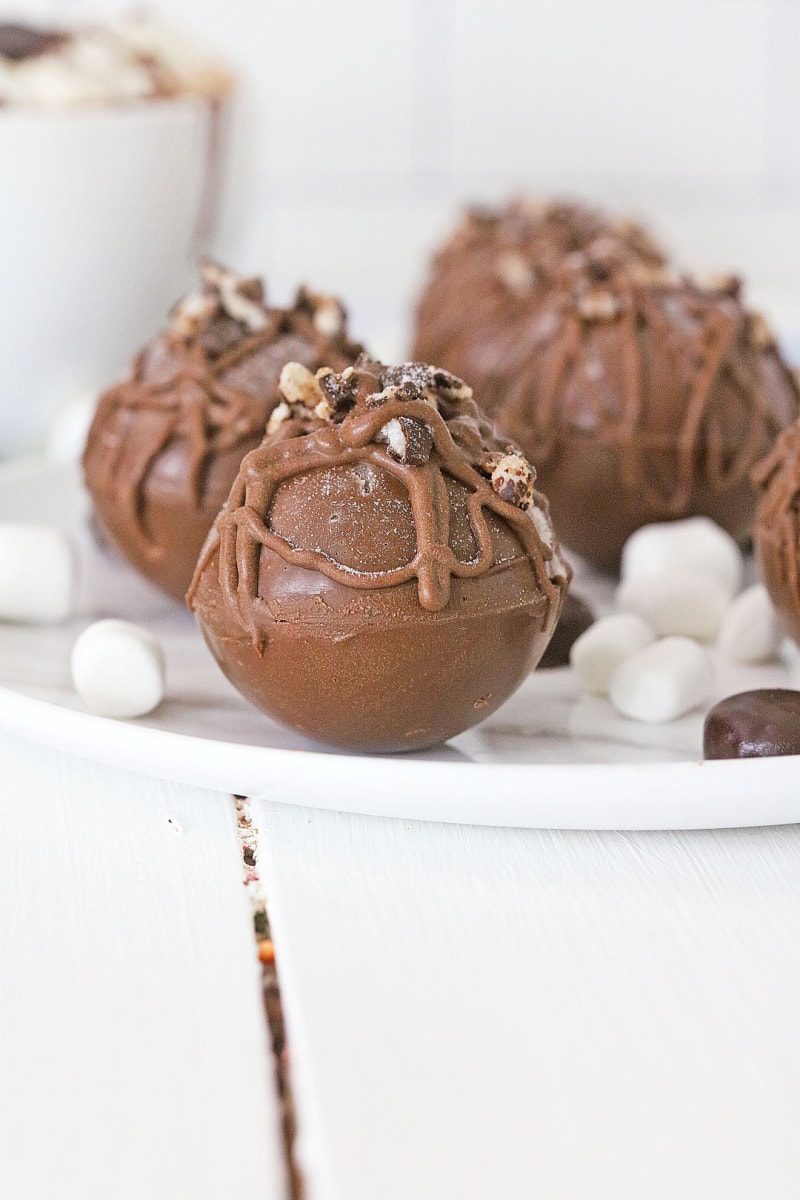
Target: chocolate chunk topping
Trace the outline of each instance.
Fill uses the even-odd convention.
[[[714,759],[777,756],[800,754],[800,692],[787,689],[758,689],[727,697],[712,708],[705,720],[703,747],[705,759]]]

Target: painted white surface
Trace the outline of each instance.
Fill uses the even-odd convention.
[[[256,804],[282,990],[287,1008],[295,1090],[301,1116],[300,1158],[310,1183],[310,1200],[484,1200],[494,1196],[509,1200],[722,1200],[795,1200],[800,1172],[800,1032],[800,828],[671,834],[604,834],[493,830],[370,819]]]
[[[260,996],[260,976],[230,797],[126,775],[2,736],[0,745],[0,1195],[9,1200],[217,1200],[227,1197],[285,1200],[277,1108]]]

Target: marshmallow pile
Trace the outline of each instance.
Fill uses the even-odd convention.
[[[741,591],[744,561],[735,540],[708,518],[698,517],[671,523],[650,525],[635,531],[622,550],[621,581],[615,596],[616,612],[595,622],[572,646],[570,661],[584,687],[594,695],[606,695],[622,715],[645,722],[662,722],[674,719],[707,702],[713,683],[713,668],[708,646],[715,641],[720,652],[735,662],[757,664],[775,657],[782,637],[768,593],[760,584]]]
[[[156,708],[164,696],[164,656],[158,640],[145,629],[121,620],[101,620],[89,626],[75,641],[71,657],[71,674],[74,687],[88,708],[101,715],[123,718],[142,716]],[[78,574],[78,556],[70,538],[62,531],[49,525],[0,523],[0,621],[45,625],[62,623],[76,615]]]

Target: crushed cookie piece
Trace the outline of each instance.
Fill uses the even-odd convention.
[[[523,299],[531,295],[536,285],[536,271],[532,264],[519,253],[508,252],[500,255],[495,263],[495,273],[500,280],[511,294],[519,299]]]
[[[243,325],[249,332],[257,332],[267,327],[268,315],[264,307],[263,286],[258,279],[240,277],[234,272],[212,261],[206,261],[201,266],[201,272],[206,289],[213,296],[217,296],[221,307],[225,314]]]
[[[524,510],[529,509],[533,503],[535,474],[534,470],[520,453],[512,452],[501,456],[491,473],[492,486],[500,498]]]
[[[292,410],[289,404],[283,401],[278,404],[269,417],[266,428],[267,436],[275,433],[280,426],[285,422],[291,419],[292,415]]]
[[[170,329],[179,339],[188,340],[195,337],[201,329],[209,323],[218,312],[219,305],[215,296],[209,293],[190,293],[173,307],[170,314]]]
[[[299,362],[288,362],[282,368],[279,380],[279,391],[289,406],[305,408],[313,411],[325,398],[319,381],[309,369]]]
[[[586,293],[578,298],[577,305],[577,310],[581,318],[586,321],[595,322],[611,321],[616,319],[624,309],[623,299],[609,292],[599,290]]]
[[[333,337],[340,333],[345,323],[345,313],[343,307],[336,299],[329,297],[320,297],[316,309],[312,318],[312,322],[316,331],[327,337]]]
[[[428,462],[433,446],[433,436],[431,430],[424,422],[400,415],[384,425],[375,439],[386,443],[389,455],[396,461],[414,466],[421,466]]]
[[[322,396],[322,406],[319,415],[326,414],[323,419],[330,420],[350,410],[355,402],[355,396],[358,384],[358,379],[354,369],[350,367],[338,375],[326,369],[318,373],[317,378]]]

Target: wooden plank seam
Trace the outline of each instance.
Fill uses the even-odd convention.
[[[252,817],[249,798],[234,794],[237,831],[242,855],[243,882],[252,907],[254,933],[261,965],[264,1005],[272,1049],[276,1085],[281,1106],[283,1140],[290,1200],[305,1200],[305,1190],[302,1176],[295,1157],[296,1115],[291,1086],[284,1016],[277,971],[275,951],[272,939],[268,913],[266,891],[259,868],[259,829]]]

